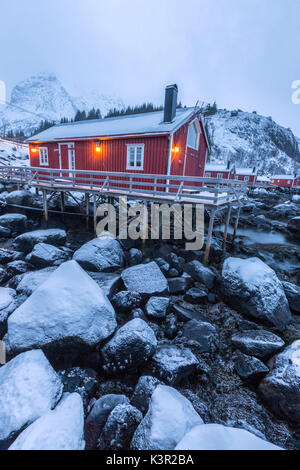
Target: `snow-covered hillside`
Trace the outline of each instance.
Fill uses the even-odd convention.
[[[13,88],[11,95],[10,104],[0,111],[0,132],[4,130],[22,131],[29,135],[36,128],[37,128],[42,120],[60,121],[61,117],[73,118],[78,110],[89,110],[93,107],[101,109],[102,115],[106,115],[110,108],[122,109],[125,105],[120,98],[102,95],[94,90],[84,97],[73,97],[64,87],[54,74],[38,74],[22,81]]]
[[[238,167],[258,167],[260,174],[292,173],[300,169],[300,161],[299,140],[294,135],[291,130],[278,125],[269,117],[264,117],[254,113],[249,113],[241,111],[235,111],[219,110],[216,114],[207,117],[209,133],[212,144],[212,148],[211,161],[215,161],[224,162],[228,160],[235,162]]]
[[[0,165],[13,166],[29,166],[28,146],[23,144],[18,144],[4,140],[0,138]]]

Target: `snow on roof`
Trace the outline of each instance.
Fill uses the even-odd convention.
[[[205,167],[205,171],[223,171],[221,172],[227,171],[227,172],[231,171],[231,167],[230,169],[228,169],[226,164],[206,164]]]
[[[257,181],[260,182],[269,182],[270,180],[270,178],[266,176],[257,176]]]
[[[236,168],[236,174],[239,175],[252,175],[256,174],[256,170],[253,168]]]
[[[270,177],[272,178],[270,179],[293,179],[296,177],[293,175],[275,175]]]
[[[195,108],[183,108],[177,110],[175,118],[172,123],[163,123],[164,111],[140,114],[121,116],[97,120],[81,121],[71,123],[56,125],[38,134],[27,139],[27,142],[46,142],[58,140],[62,140],[76,138],[83,138],[115,136],[122,135],[149,134],[167,134],[175,131],[191,117],[195,114]]]

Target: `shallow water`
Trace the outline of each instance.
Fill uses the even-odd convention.
[[[289,240],[285,235],[279,232],[273,231],[268,232],[257,229],[245,228],[238,228],[237,233],[237,240],[239,236],[247,237],[249,240],[244,240],[245,244],[252,244],[254,243],[266,245],[270,244],[275,244],[287,246],[298,246],[300,249],[300,243],[298,244]],[[228,234],[233,234],[233,228],[231,225],[228,230]],[[220,231],[224,232],[225,225],[220,227]]]

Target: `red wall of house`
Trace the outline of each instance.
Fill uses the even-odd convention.
[[[245,177],[249,177],[248,183],[254,183],[256,180],[256,175],[236,175],[236,173],[233,177],[233,179],[240,181],[245,181]]]
[[[290,180],[286,179],[279,179],[281,180],[275,179],[273,183],[271,177],[271,185],[283,187],[292,187],[293,185],[294,180],[292,177]],[[290,182],[290,183],[287,182],[291,181]]]
[[[216,178],[216,180],[218,176],[217,175],[221,173],[222,173],[222,179],[229,179],[230,175],[230,172],[220,171],[212,171],[208,170],[204,173],[210,173],[210,177],[212,178]]]

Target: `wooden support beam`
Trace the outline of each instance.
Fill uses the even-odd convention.
[[[206,245],[204,259],[204,264],[206,265],[208,264],[210,249],[212,236],[216,209],[212,209],[210,213],[210,218],[208,231]]]
[[[94,227],[94,231],[96,234],[97,220],[97,196],[98,195],[94,194],[93,199],[93,217]]]
[[[85,193],[85,199],[86,215],[86,226],[88,230],[89,227],[89,208],[90,204],[89,193]]]
[[[238,211],[236,217],[234,228],[234,230],[232,240],[232,244],[234,244],[237,232],[237,231],[239,220],[241,208],[241,206],[239,206]]]
[[[47,190],[43,189],[43,206],[44,214],[46,225],[47,227],[48,225],[48,205],[47,194]]]
[[[223,240],[223,248],[222,246],[223,254],[226,250],[226,243],[228,231],[231,214],[232,206],[230,205],[228,209],[226,217],[224,233]]]
[[[60,193],[60,200],[61,212],[64,212],[65,210],[65,200],[64,193],[62,190]]]

